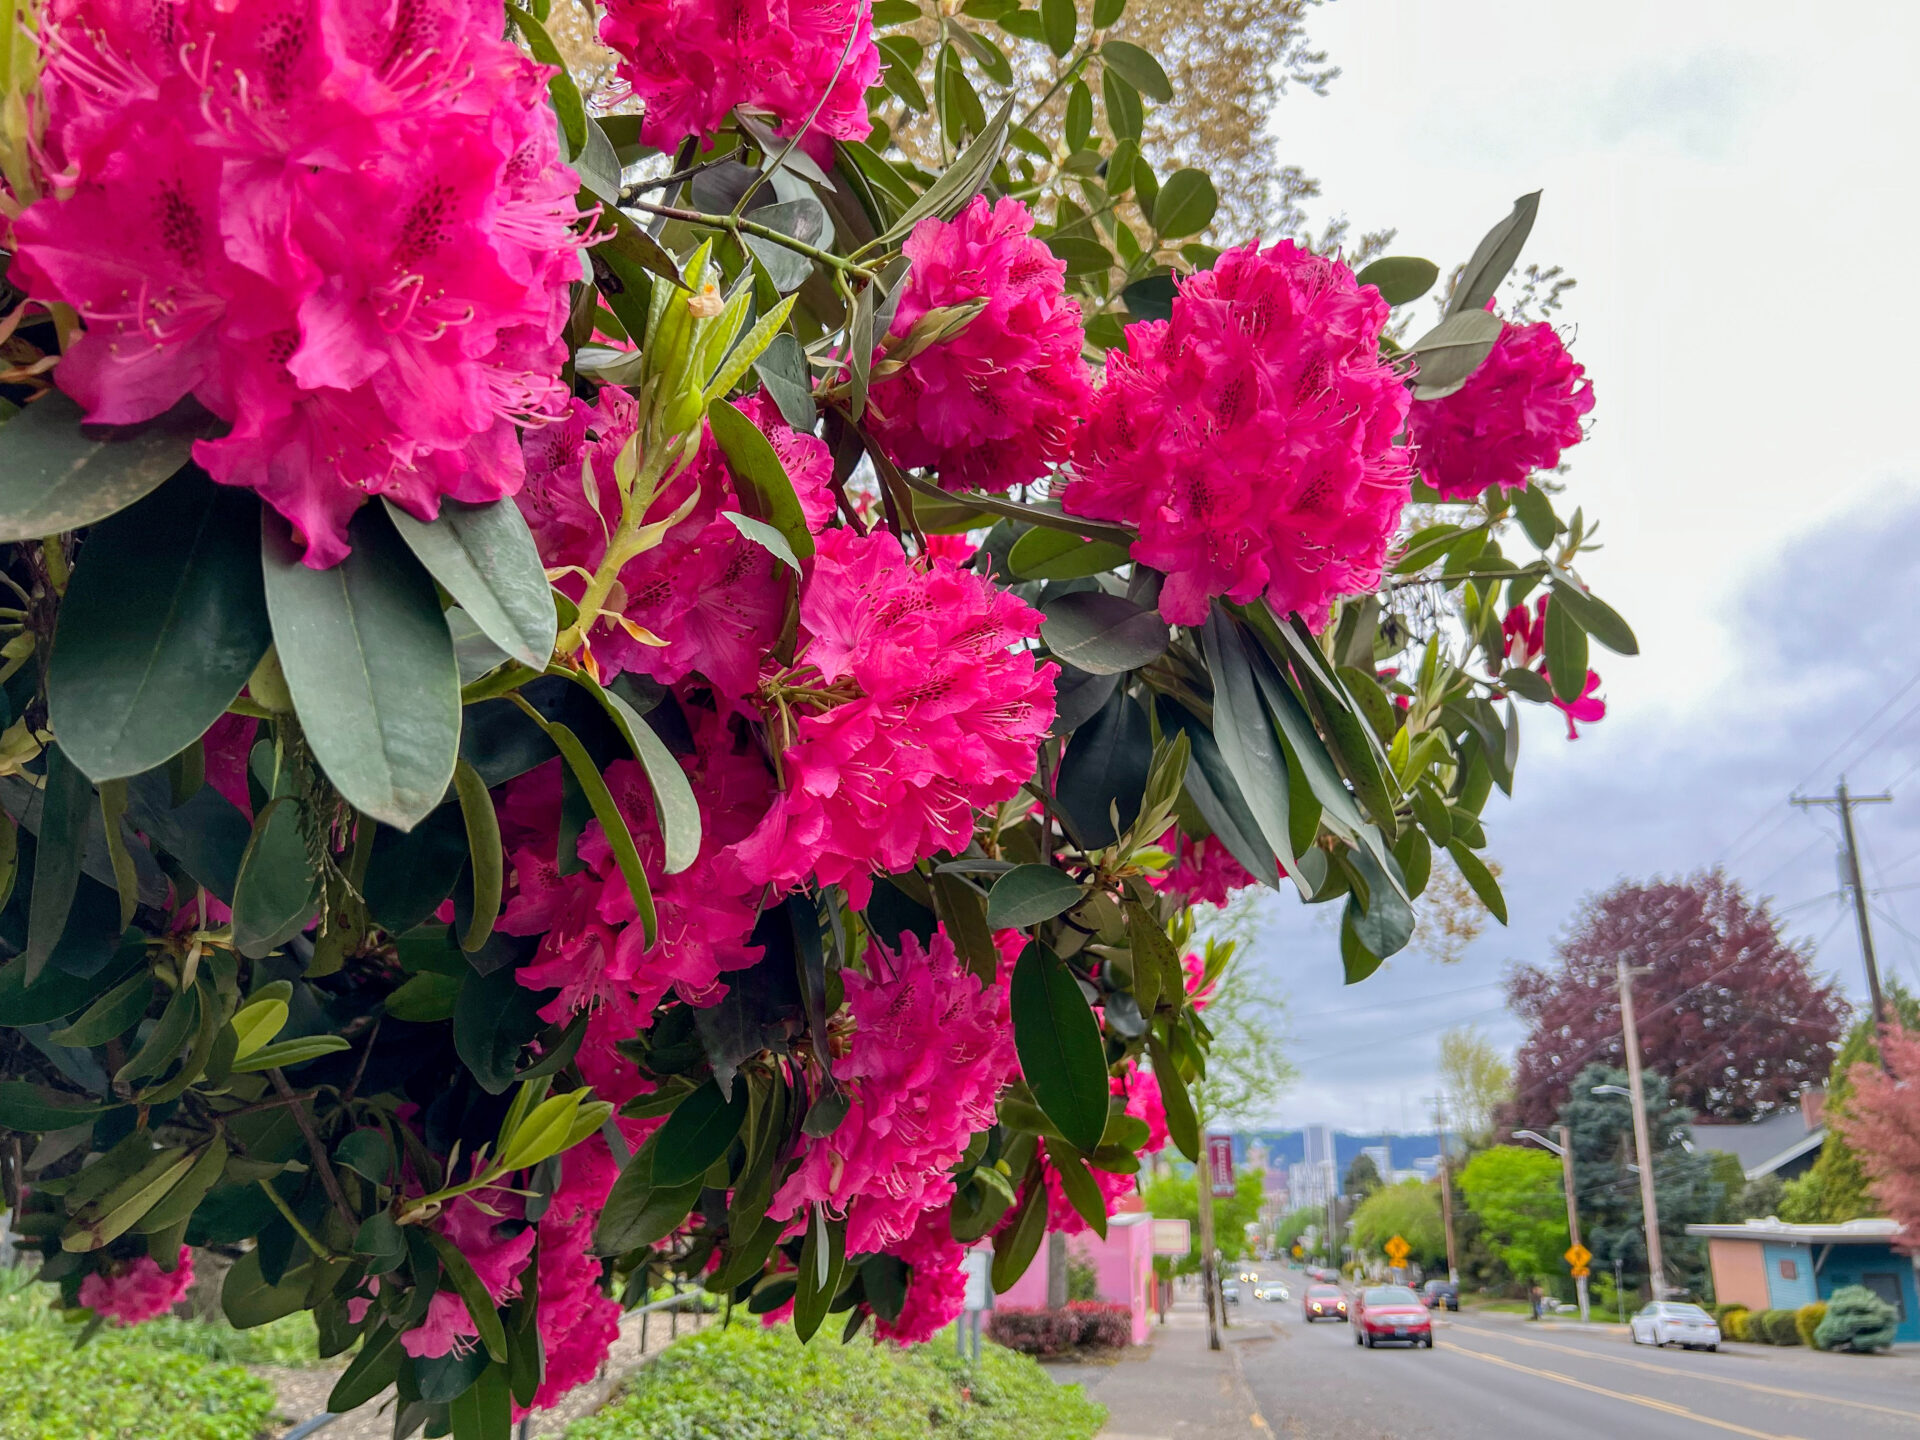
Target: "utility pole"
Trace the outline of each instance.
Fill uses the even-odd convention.
[[[1456,1243],[1451,1200],[1450,1171],[1450,1155],[1446,1122],[1445,1096],[1435,1097],[1435,1113],[1441,1148],[1439,1170],[1449,1281],[1457,1287],[1459,1280]]]
[[[1217,1351],[1222,1348],[1218,1332],[1215,1247],[1211,1154],[1206,1142],[1209,1137],[1202,1129],[1202,1163],[1196,1168],[1197,1208],[1201,1265],[1201,1280],[1205,1301],[1209,1350]]]
[[[1582,1242],[1578,1219],[1570,1128],[1563,1124],[1558,1126],[1570,1239],[1571,1246],[1581,1246]],[[1589,1321],[1589,1296],[1587,1276],[1583,1273],[1575,1277],[1577,1296],[1582,1324]]]
[[[1871,1010],[1877,1024],[1889,1023],[1881,990],[1869,917],[1868,902],[1860,865],[1852,812],[1857,805],[1891,803],[1891,795],[1855,796],[1850,794],[1843,775],[1839,781],[1834,795],[1826,797],[1792,797],[1791,803],[1800,808],[1822,807],[1835,809],[1841,821],[1845,863],[1845,881],[1852,894],[1870,996]]]
[[[1636,1149],[1639,1166],[1651,1300],[1662,1301],[1666,1289],[1655,1192],[1652,1155],[1642,1076],[1641,1055],[1633,1006],[1631,984],[1634,971],[1622,956],[1617,961],[1617,983],[1619,988]],[[1568,1194],[1570,1211],[1574,1202],[1569,1161]]]

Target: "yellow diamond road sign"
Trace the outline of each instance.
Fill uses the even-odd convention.
[[[1575,1271],[1585,1270],[1593,1256],[1583,1245],[1575,1244],[1564,1253],[1564,1258]]]
[[[1387,1241],[1384,1247],[1387,1254],[1396,1265],[1402,1264],[1410,1252],[1410,1246],[1402,1237],[1396,1234]]]

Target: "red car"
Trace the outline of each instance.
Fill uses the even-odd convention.
[[[1309,1287],[1303,1299],[1303,1314],[1307,1324],[1323,1319],[1339,1321],[1349,1320],[1347,1297],[1336,1285],[1316,1284]]]
[[[1371,1348],[1385,1341],[1403,1341],[1411,1345],[1431,1348],[1433,1344],[1432,1320],[1424,1303],[1410,1288],[1403,1286],[1373,1286],[1359,1291],[1352,1319],[1355,1343]]]

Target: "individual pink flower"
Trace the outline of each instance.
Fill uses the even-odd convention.
[[[519,1294],[522,1274],[537,1238],[533,1227],[512,1224],[523,1215],[524,1198],[499,1187],[457,1196],[434,1222],[437,1229],[468,1261],[486,1293],[497,1306]],[[422,1324],[400,1336],[402,1348],[416,1358],[436,1357],[470,1348],[478,1340],[478,1329],[463,1298],[448,1287],[434,1294]]]
[[[957,335],[924,349],[895,374],[874,384],[869,399],[869,423],[891,457],[903,466],[932,468],[944,488],[1000,491],[1035,480],[1071,457],[1076,432],[1093,399],[1089,371],[1082,355],[1084,337],[1078,307],[1064,292],[1065,265],[1032,233],[1034,217],[1019,200],[976,197],[950,222],[931,215],[919,222],[903,248],[911,263],[889,333],[904,339],[930,310],[984,300],[985,306]]]
[[[1545,658],[1545,623],[1550,597],[1541,595],[1531,613],[1524,603],[1511,608],[1501,624],[1506,668],[1535,669],[1544,679],[1551,679]],[[1589,669],[1580,695],[1571,701],[1562,700],[1556,693],[1551,702],[1566,715],[1569,740],[1579,739],[1576,723],[1592,723],[1603,719],[1607,713],[1606,702],[1594,694],[1602,680],[1598,673]]]
[[[760,826],[736,850],[749,879],[785,888],[807,881],[843,885],[856,908],[865,906],[875,873],[896,873],[939,851],[964,849],[979,810],[1012,798],[1032,773],[1037,748],[1053,720],[1053,665],[1038,666],[1022,642],[1038,632],[1039,612],[983,577],[939,559],[910,562],[892,533],[836,529],[822,535],[800,601],[801,642],[792,668],[763,680],[761,693],[779,749],[782,792]]]
[[[888,1251],[911,1267],[904,1300],[898,1316],[890,1322],[876,1316],[875,1329],[877,1337],[903,1346],[924,1343],[957,1318],[964,1306],[966,1286],[964,1267],[965,1247],[952,1238],[947,1211],[943,1208],[922,1211],[911,1233]]]
[[[1231,854],[1216,837],[1196,839],[1186,836],[1175,823],[1155,843],[1174,857],[1173,865],[1146,878],[1157,889],[1182,898],[1188,905],[1204,903],[1218,907],[1226,905],[1234,892],[1259,882]]]
[[[685,137],[711,134],[737,105],[768,113],[778,134],[790,135],[811,121],[807,133],[817,144],[832,139],[863,140],[871,131],[865,93],[880,80],[881,60],[872,35],[871,0],[607,0],[600,38],[619,56],[618,75],[645,105],[641,139],[669,152]]]
[[[619,621],[604,622],[592,635],[592,653],[604,679],[631,669],[671,685],[698,671],[731,702],[753,692],[762,658],[782,624],[790,573],[766,548],[746,538],[722,512],[743,510],[735,482],[709,429],[691,466],[655,501],[648,514],[663,520],[693,494],[695,506],[657,545],[629,562],[620,572]],[[558,587],[575,599],[604,556],[608,536],[619,523],[620,503],[613,465],[637,424],[637,406],[625,391],[603,386],[594,408],[576,399],[563,423],[528,433],[524,443],[528,482],[518,499],[549,568],[560,569]],[[832,461],[824,441],[788,428],[770,399],[760,396],[741,402],[740,409],[763,431],[784,465],[810,527],[823,527],[833,514]]]
[[[195,1278],[191,1249],[182,1245],[173,1270],[163,1271],[154,1259],[144,1254],[129,1261],[113,1262],[109,1271],[89,1273],[81,1282],[77,1297],[79,1304],[122,1327],[140,1324],[165,1314],[183,1299]]]
[[[1445,500],[1472,500],[1494,486],[1509,489],[1525,486],[1533,472],[1556,468],[1564,450],[1583,440],[1582,420],[1594,404],[1592,385],[1550,324],[1506,324],[1487,358],[1459,390],[1439,399],[1413,402],[1407,420],[1420,475]]]
[[[1166,573],[1159,610],[1169,622],[1198,626],[1215,596],[1247,604],[1263,596],[1280,615],[1296,611],[1315,627],[1325,623],[1334,599],[1376,587],[1410,487],[1407,450],[1395,440],[1404,427],[1409,395],[1401,378],[1377,351],[1390,308],[1371,287],[1359,287],[1347,265],[1284,240],[1264,251],[1251,244],[1226,251],[1212,269],[1180,280],[1170,321],[1130,324],[1125,349],[1112,351],[1062,504],[1068,512],[1136,527],[1132,558]]]
[[[61,360],[55,379],[98,422],[122,424],[154,417],[188,394],[233,427],[225,437],[196,443],[194,457],[218,482],[252,488],[291,522],[310,566],[327,567],[347,554],[347,521],[373,495],[385,496],[424,520],[435,517],[443,497],[486,502],[515,492],[523,476],[515,425],[538,423],[566,399],[559,381],[569,281],[578,278],[574,173],[560,161],[544,70],[506,39],[499,0],[427,0],[374,8],[353,0],[189,0],[131,8],[112,0],[61,0],[49,8],[44,67],[49,193],[14,222],[12,278],[36,298],[73,305],[88,328]]]
[[[851,1100],[847,1115],[829,1136],[808,1141],[800,1166],[778,1191],[768,1213],[777,1220],[799,1220],[815,1201],[848,1220],[847,1249],[851,1255],[893,1249],[914,1233],[923,1211],[945,1207],[954,1192],[949,1170],[961,1158],[973,1134],[994,1124],[998,1093],[1017,1070],[1005,981],[985,985],[966,968],[943,930],[926,947],[906,932],[896,953],[874,942],[866,951],[868,973],[842,972],[853,1033],[831,1071]]]

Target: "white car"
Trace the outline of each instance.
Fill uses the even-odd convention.
[[[1633,1343],[1661,1346],[1678,1344],[1688,1349],[1700,1348],[1716,1351],[1722,1337],[1718,1325],[1708,1313],[1698,1306],[1686,1303],[1657,1302],[1649,1304],[1631,1318],[1630,1325]]]

